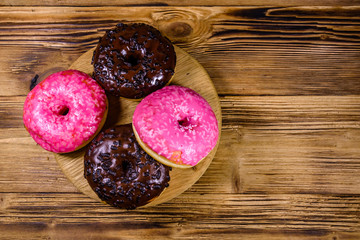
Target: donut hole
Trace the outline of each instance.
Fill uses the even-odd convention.
[[[125,176],[132,168],[132,166],[130,162],[126,160],[122,161],[121,165],[124,173],[125,173]]]
[[[123,174],[124,178],[128,181],[131,181],[137,178],[138,176],[138,175],[135,168],[134,170],[132,163],[131,162],[127,160],[123,160],[121,164],[123,172]]]
[[[59,110],[58,114],[62,116],[66,116],[69,112],[69,108],[67,106],[63,106],[59,108],[61,109]]]
[[[195,123],[191,117],[184,117],[186,118],[181,118],[183,119],[178,120],[178,124],[181,129],[187,130],[191,130],[196,127],[197,124]]]
[[[184,118],[186,119],[178,120],[178,124],[182,127],[186,127],[190,125],[190,120],[189,122],[188,118]]]
[[[125,61],[125,63],[131,67],[133,67],[139,64],[140,62],[139,56],[138,56],[135,54],[131,54],[127,56],[124,61]]]

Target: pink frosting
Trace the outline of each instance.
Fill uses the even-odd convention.
[[[136,108],[133,117],[133,124],[141,140],[150,148],[158,154],[177,164],[184,164],[194,166],[210,152],[215,147],[219,134],[217,120],[215,115],[207,101],[194,91],[188,88],[172,85],[163,88],[149,95],[140,102]]]
[[[76,70],[68,70],[52,74],[35,87],[28,95],[25,101],[23,115],[24,125],[32,137],[40,146],[49,151],[60,153],[73,151],[91,138],[96,132],[103,118],[107,108],[105,91],[87,74]]]

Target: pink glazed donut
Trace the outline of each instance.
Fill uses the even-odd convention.
[[[24,104],[23,119],[25,127],[35,141],[46,150],[58,153],[72,152],[86,145],[96,134],[100,130],[104,123],[107,115],[108,103],[104,90],[87,74],[76,70],[69,70],[55,73],[49,76],[35,87],[28,95]]]
[[[189,88],[174,85],[167,86],[150,94],[141,101],[136,108],[133,117],[133,126],[135,135],[140,145],[147,153],[160,162],[166,165],[173,167],[186,168],[194,166],[204,159],[215,146],[217,142],[219,133],[217,120],[215,115],[208,102],[197,93]]]

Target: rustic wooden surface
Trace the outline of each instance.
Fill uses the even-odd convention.
[[[92,1],[47,0],[42,3],[38,1],[15,1],[5,0],[0,3],[0,224],[0,239],[193,239],[360,239],[360,1],[285,1],[249,1],[241,0],[161,1],[106,1],[102,4]],[[176,198],[155,207],[130,211],[118,210],[97,202],[78,191],[67,179],[58,166],[53,155],[38,147],[23,128],[22,117],[22,106],[32,78],[38,73],[41,79],[53,72],[66,69],[82,54],[94,46],[104,31],[121,21],[145,22],[156,26],[175,43],[200,62],[208,72],[219,94],[223,117],[222,137],[218,150],[209,168],[196,184]]]

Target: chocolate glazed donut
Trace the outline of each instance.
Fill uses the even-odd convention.
[[[84,176],[91,187],[101,199],[111,205],[119,208],[130,209],[145,205],[153,199],[161,194],[165,187],[169,186],[168,182],[170,179],[169,172],[171,168],[161,164],[144,152],[136,141],[131,124],[126,124],[113,127],[101,132],[87,147],[84,158]]]
[[[139,99],[165,86],[171,79],[174,73],[176,62],[176,55],[172,43],[165,37],[163,37],[159,31],[151,26],[144,24],[120,24],[113,29],[106,31],[105,35],[101,38],[94,52],[92,62],[94,69],[94,79],[108,92],[116,96],[121,96],[126,98]]]

